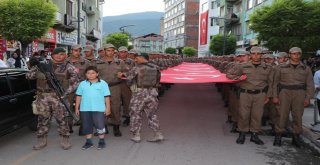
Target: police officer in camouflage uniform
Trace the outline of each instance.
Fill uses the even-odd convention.
[[[140,132],[142,124],[142,112],[145,111],[147,118],[149,127],[154,131],[154,138],[147,140],[150,142],[156,142],[161,141],[165,138],[160,131],[160,127],[158,118],[156,114],[158,107],[158,102],[157,95],[158,97],[157,87],[159,86],[160,78],[160,72],[159,67],[154,64],[148,62],[149,56],[145,53],[139,53],[135,58],[137,65],[130,70],[127,74],[119,73],[118,77],[125,76],[129,85],[131,85],[132,93],[132,97],[130,103],[130,126],[131,126],[130,130],[133,134],[131,140],[137,143],[141,141]]]
[[[129,104],[131,99],[131,95],[132,95],[131,91],[125,80],[122,80],[122,83],[120,84],[121,92],[121,99],[123,107],[123,117],[126,119],[122,122],[124,126],[128,126],[130,122],[129,109]],[[128,49],[124,46],[122,46],[118,48],[118,58],[123,61],[125,65],[125,69],[124,72],[127,72],[133,68],[135,64],[134,60],[128,58]]]
[[[259,47],[251,47],[250,53],[251,61],[237,65],[228,71],[227,77],[231,79],[243,80],[238,83],[239,85],[239,91],[240,93],[239,106],[238,129],[240,133],[238,139],[235,141],[239,144],[244,144],[245,140],[245,134],[250,131],[251,133],[251,137],[250,141],[256,143],[254,144],[262,145],[265,143],[259,138],[257,133],[261,130],[261,120],[263,113],[263,108],[264,104],[268,102],[270,97],[272,97],[273,68],[261,61],[262,53],[262,49]],[[246,75],[246,79],[243,78],[243,75]]]
[[[293,123],[293,133],[292,144],[297,147],[301,147],[302,141],[300,135],[302,132],[302,118],[304,110],[304,107],[310,105],[310,100],[314,95],[314,83],[312,73],[310,67],[303,64],[300,60],[302,54],[302,50],[298,47],[294,47],[289,50],[289,57],[290,59],[289,63],[285,63],[280,65],[275,69],[275,73],[273,87],[273,102],[279,105],[279,112],[280,116],[275,126],[276,135],[274,142],[274,146],[281,146],[281,138],[287,124],[289,118],[290,110],[292,115]]]
[[[62,148],[66,150],[72,148],[69,139],[70,134],[69,132],[68,121],[66,117],[67,116],[67,112],[57,96],[53,88],[49,86],[44,75],[37,65],[32,67],[30,71],[26,75],[26,79],[37,79],[37,94],[35,102],[38,111],[42,113],[38,115],[38,122],[37,133],[38,143],[32,147],[35,151],[44,148],[47,144],[47,137],[50,125],[50,121],[52,116],[56,118],[58,125],[59,123],[58,131],[61,138],[61,142]],[[65,63],[66,54],[64,48],[55,48],[52,54],[52,61],[47,62],[40,65],[46,66],[46,70],[54,73],[57,78],[66,92],[66,98],[69,94],[74,92],[78,85],[78,76],[75,67],[69,63]]]

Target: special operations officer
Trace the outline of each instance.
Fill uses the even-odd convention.
[[[37,79],[37,97],[35,101],[37,108],[41,112],[38,116],[37,136],[38,142],[37,144],[33,146],[33,150],[39,150],[43,148],[47,145],[47,138],[50,126],[51,116],[55,117],[59,125],[58,130],[59,134],[61,138],[61,145],[63,149],[67,150],[71,148],[69,140],[70,133],[69,132],[68,121],[66,117],[67,113],[64,106],[61,103],[53,88],[48,84],[45,76],[43,72],[39,66],[33,66],[30,71],[26,75],[26,79]],[[58,47],[53,50],[52,55],[52,62],[50,61],[44,65],[46,68],[45,72],[50,72],[54,74],[66,92],[65,95],[67,95],[74,92],[78,85],[78,76],[75,67],[69,63],[65,63],[66,56],[66,51],[62,48]]]

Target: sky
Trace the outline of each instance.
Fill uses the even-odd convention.
[[[150,11],[157,11],[164,12],[164,1],[162,0],[105,0],[105,2],[103,5],[103,16],[111,16],[120,15],[124,14],[141,12]]]

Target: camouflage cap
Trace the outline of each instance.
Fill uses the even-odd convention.
[[[73,45],[71,49],[73,50],[74,49],[82,49],[82,46],[78,44],[77,45]]]
[[[112,44],[105,44],[103,47],[104,49],[113,48],[115,49],[115,46]]]
[[[98,49],[98,52],[103,51],[105,49],[102,47]]]
[[[271,54],[264,54],[262,58],[273,58],[271,59],[276,58]]]
[[[237,53],[234,55],[239,56],[243,55],[247,55],[251,54],[247,51],[244,50],[240,50],[235,52]]]
[[[134,54],[139,55],[140,53],[138,50],[132,49],[129,51],[130,54]]]
[[[289,53],[300,53],[301,55],[302,51],[301,48],[297,47],[292,47],[289,51]]]
[[[285,52],[280,52],[276,54],[276,57],[281,57],[279,58],[284,57],[288,57],[288,54]]]
[[[118,49],[119,53],[120,51],[124,51],[128,52],[128,51],[127,47],[123,46],[120,46]]]
[[[93,51],[94,49],[95,48],[91,45],[87,45],[84,50],[85,51]]]
[[[263,51],[262,48],[258,47],[254,46],[256,47],[252,47],[250,50],[250,53],[260,53],[260,55]]]

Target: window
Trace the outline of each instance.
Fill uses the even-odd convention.
[[[183,13],[181,16],[181,21],[185,21],[185,15]]]
[[[66,14],[71,15],[69,16],[73,16],[73,2],[70,0],[66,0]]]
[[[211,4],[211,9],[217,8],[216,7],[216,1],[212,1]]]
[[[10,94],[10,90],[7,82],[5,73],[1,73],[0,76],[0,87],[1,85],[0,92],[0,97],[5,96]]]
[[[247,9],[251,9],[253,6],[254,0],[248,0]]]
[[[183,1],[181,4],[181,8],[184,9],[185,7],[185,3]]]
[[[185,27],[181,27],[180,30],[182,34],[185,33],[184,28]]]
[[[96,30],[99,31],[100,31],[99,24],[99,20],[96,20]]]
[[[30,90],[29,82],[28,81],[25,77],[25,74],[23,73],[19,73],[21,74],[15,74],[9,75],[9,78],[11,83],[13,87],[13,89],[15,93],[22,92],[29,90]],[[1,87],[2,89],[2,86]]]
[[[220,17],[223,17],[224,15],[224,6],[220,7]]]
[[[257,5],[261,4],[264,0],[256,0],[256,5]]]

